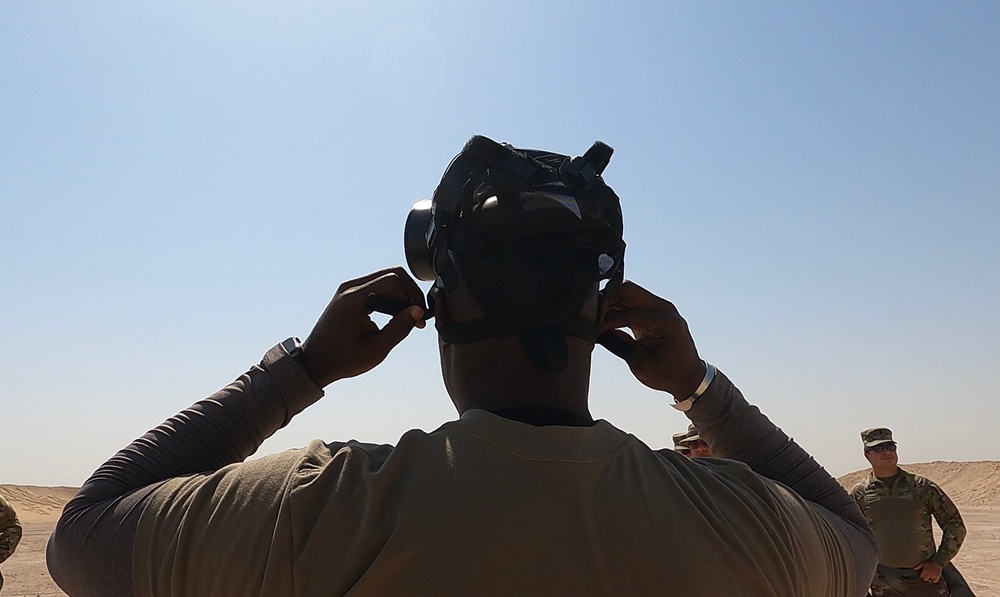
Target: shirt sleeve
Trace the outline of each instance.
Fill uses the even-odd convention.
[[[705,392],[686,413],[711,446],[714,456],[745,462],[757,474],[787,486],[802,498],[817,505],[831,513],[839,531],[851,549],[858,587],[867,587],[877,564],[877,541],[872,530],[855,501],[837,481],[800,446],[775,425],[755,406],[749,404],[738,389],[721,371],[717,371],[714,379]]]
[[[939,547],[935,554],[931,559],[936,563],[943,566],[950,562],[957,554],[966,536],[967,532],[964,522],[956,506],[943,490],[934,483],[928,480],[927,484],[928,492],[928,508],[942,530],[942,535]]]
[[[320,398],[324,394],[278,344],[267,352],[263,360],[227,387],[171,417],[124,448],[99,467],[65,508],[48,543],[46,559],[51,576],[64,591],[75,596],[113,597],[133,594],[132,557],[136,528],[146,500],[164,481],[194,473],[214,471],[243,460],[255,452],[264,440],[286,424],[295,415]]]

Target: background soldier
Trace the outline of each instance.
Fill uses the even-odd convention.
[[[686,456],[690,456],[690,448],[685,444],[683,444],[680,442],[688,436],[688,431],[677,433],[672,435],[672,439],[674,446],[674,450],[679,453]]]
[[[949,596],[948,586],[942,576],[943,569],[957,553],[966,535],[966,529],[958,509],[946,494],[932,481],[899,468],[895,442],[889,429],[880,427],[861,431],[865,456],[873,468],[867,479],[855,485],[851,494],[874,529],[880,546],[880,560],[871,587],[872,597],[923,596]],[[935,519],[942,530],[941,544],[935,549],[931,517]]]
[[[22,532],[15,510],[7,500],[0,494],[0,563],[8,559],[14,552],[21,538]],[[3,585],[3,577],[0,573],[0,589]]]
[[[687,446],[690,451],[690,458],[707,457],[712,457],[713,455],[710,444],[702,438],[697,428],[692,423],[688,429],[687,435],[684,439],[680,440],[681,445]]]

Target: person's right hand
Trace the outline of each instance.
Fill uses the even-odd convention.
[[[600,332],[610,331],[626,342],[636,347],[636,351],[627,361],[632,372],[639,381],[650,388],[668,392],[681,400],[691,395],[698,387],[705,374],[705,365],[699,357],[694,341],[689,332],[687,324],[674,305],[630,281],[626,281],[605,297],[605,313]],[[636,339],[619,329],[628,327]]]
[[[308,375],[321,388],[337,380],[362,374],[380,364],[392,349],[407,336],[414,327],[424,328],[424,298],[419,286],[401,266],[394,266],[342,283],[302,346],[302,363]],[[401,300],[413,304],[398,313],[381,329],[370,319],[371,312],[365,308],[365,301],[371,293]]]
[[[943,571],[943,567],[935,562],[929,560],[919,563],[913,569],[919,571],[921,580],[930,583],[936,583],[940,580]]]

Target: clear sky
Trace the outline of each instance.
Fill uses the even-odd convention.
[[[0,483],[78,485],[109,456],[160,421],[228,383],[288,335],[305,336],[341,281],[403,260],[401,227],[411,203],[430,195],[446,165],[473,133],[527,147],[579,155],[599,138],[617,149],[605,177],[621,196],[626,226],[626,276],[676,303],[690,324],[702,356],[727,373],[752,401],[836,475],[864,467],[858,431],[882,424],[896,431],[902,461],[999,459],[1000,351],[1000,2],[535,2],[287,1],[60,2],[12,0],[0,3]],[[313,438],[393,443],[406,428],[433,429],[456,415],[441,384],[434,331],[414,332],[377,370],[328,387],[327,396],[266,442],[258,454],[304,445]],[[663,395],[641,387],[617,358],[598,350],[592,379],[591,411],[660,448],[688,424]]]

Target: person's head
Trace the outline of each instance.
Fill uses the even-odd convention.
[[[613,150],[598,142],[581,157],[519,149],[476,136],[449,165],[424,214],[414,227],[408,218],[408,237],[417,239],[407,245],[407,260],[416,277],[435,280],[431,293],[446,385],[461,412],[468,407],[461,396],[494,388],[522,401],[517,405],[534,404],[543,393],[564,390],[569,382],[577,395],[589,385],[589,361],[599,327],[601,281],[616,285],[622,280],[624,247],[619,199],[600,177]]]
[[[680,442],[688,437],[688,431],[672,434],[672,439],[675,451],[683,455],[690,457],[691,451],[689,446]]]
[[[694,458],[701,457],[713,457],[710,445],[701,437],[697,428],[692,424],[690,424],[685,438],[679,441],[681,444],[687,446],[690,451],[690,457]]]
[[[896,450],[897,445],[893,439],[891,430],[884,427],[876,427],[862,431],[861,436],[863,443],[865,457],[871,465],[873,470],[877,476],[890,476],[895,473],[898,467],[898,458]]]

